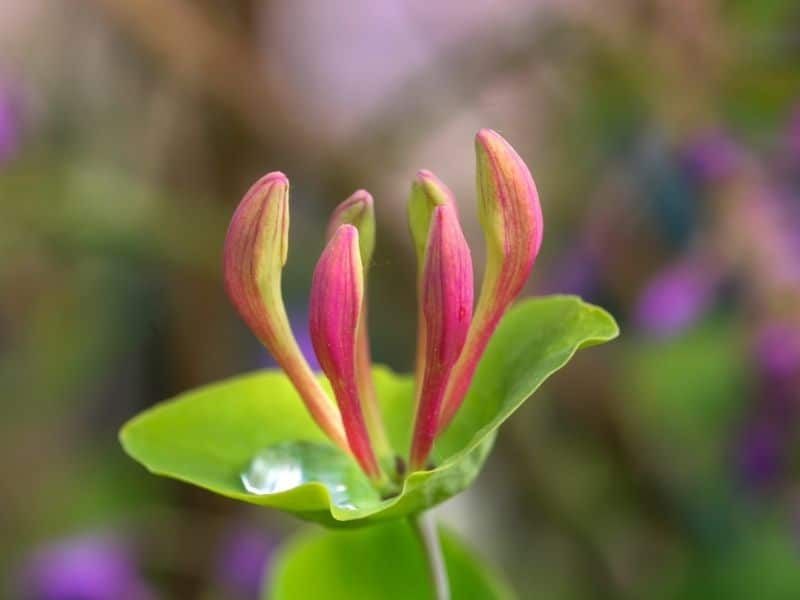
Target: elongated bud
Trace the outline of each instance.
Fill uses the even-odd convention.
[[[455,206],[453,195],[449,188],[431,172],[426,170],[419,170],[413,182],[408,207],[409,228],[413,239],[417,258],[420,278],[424,265],[424,256],[433,213],[437,206],[448,204]]]
[[[409,228],[414,244],[418,267],[417,286],[418,305],[422,308],[422,282],[425,265],[425,251],[427,246],[433,213],[438,206],[449,205],[455,209],[455,204],[452,192],[441,180],[428,170],[419,170],[413,182],[408,207]],[[424,311],[420,309],[417,321],[417,343],[415,364],[416,400],[418,406],[425,368],[426,330]]]
[[[497,133],[483,128],[476,136],[477,180],[479,216],[485,236],[487,253],[485,273],[474,317],[464,349],[455,367],[447,389],[440,427],[444,429],[449,424],[463,401],[481,356],[502,316],[523,288],[533,266],[542,241],[543,223],[537,190],[528,168],[510,144]]]
[[[339,414],[314,376],[291,331],[281,294],[281,270],[287,259],[289,216],[288,202],[289,182],[285,175],[274,171],[263,177],[252,186],[239,205],[231,221],[225,242],[224,255],[224,276],[226,290],[233,304],[243,319],[291,379],[312,417],[328,436],[342,448],[349,449]]]
[[[375,244],[375,228],[374,203],[371,194],[365,190],[357,190],[348,198],[337,206],[330,218],[326,234],[326,239],[330,240],[338,228],[344,224],[350,224],[358,229],[359,239],[359,247],[363,266],[366,270],[371,262]]]
[[[435,208],[431,222],[421,287],[422,308],[427,329],[425,353],[425,371],[418,404],[410,459],[411,469],[423,468],[432,447],[439,427],[441,407],[448,379],[464,344],[472,316],[473,294],[473,273],[470,251],[459,225],[454,207],[450,204],[444,204]]]
[[[359,319],[358,330],[356,365],[356,373],[363,411],[368,430],[376,451],[381,458],[390,460],[394,457],[384,426],[372,376],[372,366],[367,319],[367,302],[362,302],[362,312]],[[341,225],[348,224],[357,227],[361,259],[364,270],[364,295],[366,297],[367,277],[375,243],[375,228],[374,205],[372,196],[366,190],[358,190],[335,209],[329,221],[327,231],[327,239],[330,240]]]
[[[319,259],[313,277],[309,309],[310,317],[310,331],[313,345],[322,369],[330,382],[336,398],[351,451],[365,473],[374,480],[381,479],[381,472],[372,449],[362,410],[356,375],[356,343],[363,298],[363,274],[360,256],[358,230],[352,225],[346,224],[338,227]]]
[[[541,245],[543,229],[541,209],[535,184],[527,166],[511,145],[495,131],[488,129],[481,129],[476,136],[477,182],[479,217],[490,253],[486,261],[494,261],[513,285],[507,295],[516,297],[526,281]]]

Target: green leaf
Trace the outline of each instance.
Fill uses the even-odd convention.
[[[621,380],[620,394],[635,401],[630,403],[629,416],[648,441],[649,451],[658,453],[665,464],[670,464],[683,481],[690,482],[692,489],[726,478],[731,473],[730,435],[742,418],[742,411],[753,388],[753,370],[749,365],[749,340],[740,323],[723,319],[710,319],[671,339],[654,341],[640,340],[627,346],[624,363],[628,371]]]
[[[281,552],[269,577],[269,584],[264,596],[266,600],[326,600],[379,599],[383,600],[434,599],[422,549],[407,521],[396,521],[391,523],[355,531],[314,531],[299,535]],[[453,600],[500,600],[514,597],[509,588],[496,574],[473,555],[454,534],[440,528],[444,556]]]
[[[481,361],[467,398],[452,425],[437,442],[433,455],[436,468],[409,474],[399,495],[384,500],[374,491],[354,463],[330,444],[310,418],[288,379],[280,372],[268,371],[238,377],[182,394],[175,399],[148,410],[124,425],[120,438],[126,452],[153,472],[188,482],[228,497],[283,510],[329,526],[361,525],[418,512],[439,503],[464,490],[476,478],[493,443],[496,430],[548,376],[563,366],[578,349],[612,340],[619,332],[613,319],[605,311],[569,296],[554,296],[521,302],[505,316]],[[412,425],[413,382],[409,376],[398,376],[382,366],[375,369],[376,386],[392,446],[402,456],[407,455]],[[242,482],[246,471],[250,492]]]

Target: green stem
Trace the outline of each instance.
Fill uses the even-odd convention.
[[[431,582],[433,586],[436,600],[450,600],[450,594],[449,583],[441,545],[435,522],[429,512],[422,512],[408,518],[419,540],[425,555]]]

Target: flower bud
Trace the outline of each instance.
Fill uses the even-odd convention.
[[[394,455],[391,448],[382,418],[372,375],[372,365],[367,322],[367,303],[363,302],[358,327],[356,374],[363,411],[368,430],[376,450],[381,457],[391,461]],[[329,241],[341,225],[350,224],[357,228],[361,259],[364,270],[364,294],[366,298],[367,276],[375,244],[375,228],[374,205],[372,196],[366,190],[358,190],[336,207],[329,221],[326,236]]]
[[[488,129],[481,129],[476,136],[477,180],[479,217],[488,246],[487,269],[493,266],[502,273],[510,287],[505,297],[516,297],[526,281],[541,245],[543,229],[541,209],[535,184],[528,168],[510,144],[495,131]]]
[[[479,361],[502,316],[523,288],[535,261],[542,241],[543,221],[536,187],[527,166],[508,142],[491,129],[481,129],[476,136],[477,178],[479,219],[484,232],[487,249],[485,272],[473,320],[464,349],[454,369],[446,392],[440,428],[446,427],[451,421],[464,399]]]
[[[322,369],[328,378],[336,398],[351,451],[364,472],[375,481],[381,479],[381,473],[371,445],[362,410],[356,374],[356,343],[363,298],[363,269],[360,256],[358,231],[353,225],[345,224],[339,226],[320,257],[313,276],[309,309],[312,342]]]
[[[412,184],[412,188],[408,206],[409,227],[414,243],[418,263],[419,273],[421,278],[424,263],[424,255],[433,213],[437,206],[448,204],[455,206],[453,195],[450,189],[430,171],[419,170]]]
[[[421,290],[421,285],[425,263],[425,251],[428,241],[430,227],[433,213],[438,206],[449,205],[455,208],[454,198],[452,192],[441,180],[428,170],[419,170],[413,182],[408,207],[409,228],[414,244],[418,267],[417,288],[418,304],[422,307]],[[416,400],[418,404],[425,367],[426,329],[424,313],[421,309],[418,316],[416,360],[415,366]]]
[[[291,380],[314,420],[332,440],[344,449],[348,448],[347,442],[339,415],[310,369],[292,333],[281,294],[281,270],[287,259],[289,218],[288,198],[289,182],[283,173],[273,172],[263,177],[252,186],[240,203],[231,221],[225,242],[224,255],[224,276],[226,290],[233,304],[245,322],[269,351]]]
[[[370,266],[375,244],[375,228],[374,203],[371,194],[365,190],[357,190],[347,199],[338,205],[331,216],[326,233],[326,239],[330,240],[338,228],[344,224],[349,224],[354,226],[358,229],[361,260],[365,270]]]
[[[410,459],[411,469],[417,469],[424,467],[438,430],[442,402],[448,379],[465,342],[472,315],[473,293],[473,275],[470,251],[460,227],[453,204],[444,204],[436,207],[433,212],[426,251],[421,287],[422,310],[427,328],[425,350],[425,369],[418,404]]]

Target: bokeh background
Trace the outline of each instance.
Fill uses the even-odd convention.
[[[269,358],[232,310],[221,285],[221,249],[229,217],[247,186],[267,170],[284,170],[293,183],[291,246],[284,287],[299,337],[305,335],[308,287],[330,209],[359,186],[376,197],[379,238],[371,279],[370,315],[375,357],[402,371],[412,366],[415,264],[405,220],[405,200],[416,169],[431,168],[454,189],[479,271],[483,242],[476,221],[472,135],[482,126],[501,131],[527,160],[539,187],[546,223],[544,247],[525,295],[572,291],[611,310],[624,332],[615,344],[584,352],[525,405],[504,428],[488,467],[474,488],[438,512],[507,574],[522,599],[664,598],[788,599],[800,597],[800,483],[797,479],[800,403],[800,5],[790,0],[537,0],[237,0],[0,0],[0,505],[0,596],[28,600],[255,599],[263,568],[298,522],[149,475],[121,453],[115,432],[134,413],[185,389],[269,364]]]

